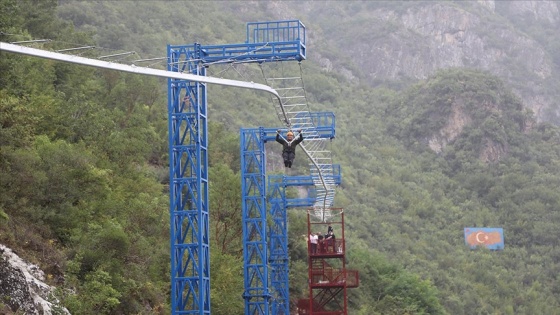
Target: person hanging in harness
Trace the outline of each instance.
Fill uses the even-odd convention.
[[[302,129],[298,129],[298,135],[295,139],[293,133],[290,129],[285,138],[280,135],[281,130],[277,130],[276,139],[277,142],[283,145],[282,158],[283,156],[285,167],[291,168],[293,161],[295,158],[295,149],[298,144],[303,141]]]

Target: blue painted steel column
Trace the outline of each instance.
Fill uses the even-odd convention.
[[[285,187],[283,177],[274,176],[276,177],[269,177],[268,183],[268,188],[271,193],[269,197],[270,213],[272,220],[270,228],[270,259],[269,257],[270,269],[271,287],[273,288],[272,297],[272,315],[290,315],[289,290],[289,262],[287,226],[287,207],[285,195]]]
[[[267,205],[266,201],[265,172],[266,157],[264,147],[264,143],[261,139],[260,130],[256,129],[241,129],[241,146],[240,150],[241,162],[242,210],[244,264],[244,279],[245,291],[243,295],[245,302],[245,315],[268,315],[270,307],[270,298],[267,260],[268,256],[267,239],[267,219],[266,215]]]
[[[169,138],[170,180],[170,218],[171,222],[170,233],[171,261],[171,300],[172,314],[210,314],[209,224],[208,216],[208,142],[206,85],[201,83],[174,79],[168,79],[168,116]],[[199,60],[199,46],[197,44],[190,46],[168,46],[168,71],[186,72],[198,75],[206,75],[206,69],[191,60]]]

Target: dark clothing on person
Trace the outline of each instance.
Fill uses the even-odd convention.
[[[331,228],[331,230],[325,237],[325,241],[327,250],[328,252],[329,247],[332,247],[333,251],[332,249],[333,253],[335,250],[335,236]]]
[[[279,133],[277,133],[276,137],[276,141],[281,144],[282,144],[283,148],[282,155],[284,161],[285,167],[287,167],[291,168],[293,162],[295,158],[295,149],[298,144],[303,141],[303,137],[302,133],[299,133],[299,135],[291,141],[289,141],[281,137]]]

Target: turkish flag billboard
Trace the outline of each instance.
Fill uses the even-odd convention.
[[[464,232],[466,245],[470,246],[471,248],[475,248],[478,246],[483,246],[493,250],[504,250],[504,245],[503,228],[484,228],[468,227],[464,228]]]

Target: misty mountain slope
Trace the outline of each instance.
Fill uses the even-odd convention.
[[[536,127],[529,109],[535,110],[535,119],[555,120],[543,114],[553,107],[552,98],[558,91],[550,88],[558,77],[554,52],[525,29],[517,29],[512,21],[527,8],[514,6],[507,12],[504,3],[486,2],[329,2],[234,2],[209,4],[222,8],[217,17],[207,12],[206,19],[218,21],[227,12],[234,12],[227,23],[239,25],[243,22],[299,18],[308,27],[308,59],[304,63],[306,84],[313,106],[334,111],[337,116],[337,137],[331,145],[336,158],[343,166],[343,183],[337,196],[337,203],[348,209],[348,224],[352,232],[349,239],[403,262],[406,267],[432,279],[441,292],[444,306],[451,314],[469,314],[469,308],[529,314],[536,309],[547,314],[559,303],[544,303],[544,297],[555,291],[553,270],[526,260],[534,250],[549,261],[553,257],[540,249],[532,248],[531,244],[544,233],[551,234],[553,222],[557,222],[558,196],[545,187],[556,183],[548,173],[558,161],[557,152],[548,145],[556,142],[555,127]],[[493,254],[484,251],[472,252],[463,246],[462,229],[467,226],[503,226],[506,232],[508,252]],[[222,110],[213,112],[215,119],[243,124],[242,107],[213,104]],[[531,299],[517,285],[532,287],[534,280],[542,284],[543,298]],[[244,102],[242,93],[229,92],[236,97],[215,96],[209,102]],[[455,70],[432,77],[440,69],[482,69],[497,76],[493,77],[483,73]],[[221,31],[222,20],[210,33],[201,32],[211,41]],[[528,206],[544,219],[536,221],[532,213],[523,211]],[[556,26],[545,19],[543,30]],[[490,267],[476,270],[476,261]],[[410,86],[418,79],[429,79],[424,83]],[[526,262],[516,264],[515,256]],[[131,35],[141,41],[142,34]],[[531,191],[540,191],[530,199]],[[546,2],[553,9],[557,3]],[[523,270],[513,275],[510,270]],[[531,274],[543,274],[532,279]],[[329,23],[336,18],[340,23]]]
[[[220,2],[206,1],[138,3],[124,1],[120,4],[99,2],[62,3],[59,13],[61,17],[72,20],[83,30],[96,30],[101,45],[116,49],[127,48],[152,54],[157,53],[157,42],[160,47],[159,54],[163,54],[165,44],[191,43],[216,44],[225,43],[217,35],[239,39],[233,42],[243,42],[242,32],[245,22],[267,20],[300,19],[307,25],[309,61],[329,72],[340,74],[351,82],[372,85],[388,81],[426,78],[440,69],[460,67],[487,70],[505,80],[524,101],[525,106],[533,110],[538,120],[555,121],[557,115],[560,79],[559,27],[560,15],[557,2],[551,1],[454,1],[436,2],[432,1],[404,2],[379,1],[373,2],[348,2],[238,1]],[[116,14],[88,15],[88,12],[105,10],[114,7]],[[119,19],[119,25],[109,28],[105,21]],[[198,16],[206,16],[210,23],[197,22]],[[189,18],[174,17],[182,9]],[[125,12],[129,16],[137,16],[146,23],[124,16]],[[335,18],[338,23],[329,23]]]
[[[558,251],[547,252],[559,234],[555,227],[560,219],[560,196],[554,188],[558,185],[559,141],[558,129],[549,125],[534,125],[532,116],[522,108],[520,101],[495,77],[479,72],[456,70],[442,73],[401,92],[401,96],[385,103],[380,90],[369,97],[371,107],[380,106],[379,117],[368,119],[369,124],[355,123],[364,120],[354,117],[342,126],[348,131],[339,137],[343,144],[336,150],[344,165],[353,165],[350,169],[344,167],[341,201],[347,202],[348,225],[353,246],[364,243],[375,251],[383,252],[400,261],[409,269],[430,277],[441,292],[443,305],[452,314],[471,314],[469,306],[490,311],[512,311],[517,314],[546,313],[556,314],[558,300],[549,305],[542,300],[528,303],[516,284],[532,286],[536,280],[546,294],[558,291],[557,276],[554,271],[528,258],[534,254],[551,266],[557,266]],[[507,248],[502,252],[472,251],[464,246],[463,227],[504,227]],[[361,114],[345,112],[337,117]],[[521,298],[511,303],[506,296]],[[509,302],[494,300],[499,295]]]
[[[244,42],[245,22],[300,18],[308,29],[308,59],[301,64],[311,109],[335,112],[337,136],[331,143],[335,163],[341,164],[343,179],[334,204],[345,209],[349,268],[360,270],[361,287],[350,292],[351,314],[559,314],[559,264],[560,182],[560,134],[553,115],[532,105],[530,99],[545,100],[556,94],[557,58],[557,3],[549,1],[506,2],[282,1],[42,1],[48,11],[30,1],[8,0],[0,4],[2,10],[22,5],[19,13],[4,21],[24,40],[41,36],[96,44],[102,51],[135,51],[141,57],[162,57],[167,43],[188,44],[195,42],[206,44]],[[166,81],[2,53],[0,88],[0,240],[33,262],[41,262],[68,292],[62,302],[76,314],[93,314],[96,308],[105,314],[169,314],[169,267]],[[242,266],[239,215],[238,128],[278,124],[267,96],[212,86],[209,92],[210,122],[210,192],[212,256],[212,314],[241,314]],[[290,211],[290,294],[295,300],[307,292],[304,211]],[[464,246],[464,227],[504,227],[505,247],[504,251],[472,250]],[[211,75],[261,81],[259,68],[210,68]],[[58,4],[59,23],[49,23]],[[268,161],[274,165],[279,156],[271,153]],[[306,161],[298,154],[297,163]]]

